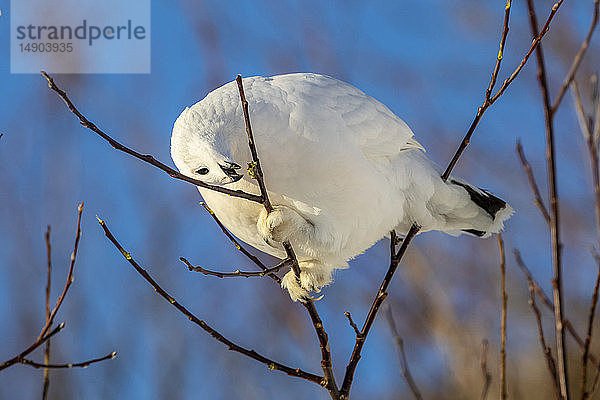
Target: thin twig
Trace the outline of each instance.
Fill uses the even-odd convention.
[[[353,329],[357,338],[360,334],[360,331],[358,327],[354,321],[353,320],[350,312],[345,312],[344,314],[348,320],[350,325]]]
[[[587,332],[582,360],[582,377],[581,390],[582,394],[581,399],[584,400],[591,396],[591,392],[587,391],[586,385],[587,373],[587,366],[593,330],[593,323],[599,295],[600,281],[600,262],[598,265],[598,271],[595,283],[591,302],[589,310]]]
[[[252,171],[251,175],[257,180],[263,200],[263,204],[267,212],[270,213],[273,209],[272,205],[270,201],[264,181],[264,176],[262,170],[260,161],[254,139],[250,120],[248,103],[245,96],[241,75],[237,75],[236,80],[242,104],[242,108],[244,117],[247,136],[253,162],[251,166]]]
[[[323,386],[329,391],[330,395],[333,399],[339,399],[340,395],[334,375],[328,337],[320,317],[311,298],[304,298],[301,302],[308,312],[319,341],[322,359],[321,364],[324,374],[324,378]],[[274,210],[270,201],[266,187],[252,131],[248,107],[248,103],[245,96],[241,74],[236,79],[239,91],[245,121],[246,131],[248,138],[248,142],[252,157],[252,163],[251,167],[253,177],[257,180],[261,193],[262,203],[265,209],[268,213]],[[287,256],[287,260],[291,260],[291,268],[299,283],[300,273],[299,263],[292,246],[287,240],[282,243]]]
[[[529,181],[530,187],[533,193],[534,197],[534,203],[538,208],[542,214],[545,221],[550,225],[550,216],[545,205],[543,201],[536,181],[530,164],[526,158],[524,154],[522,146],[520,140],[516,143],[516,150],[519,156],[522,165],[527,175]]]
[[[565,0],[560,0],[553,4],[553,5],[545,23],[542,29],[539,34],[535,36],[526,54],[520,63],[515,70],[503,83],[503,84],[495,95],[490,100],[493,104],[504,92],[507,88],[516,78],[520,72],[527,62],[532,53],[536,50],[541,43],[541,41],[544,36],[548,31],[550,27],[550,24],[554,17],[556,13],[564,1]]]
[[[557,375],[555,361],[550,348],[545,339],[541,317],[541,313],[535,301],[535,291],[534,284],[529,280],[529,303],[534,313],[537,323],[539,340],[547,363],[547,367],[552,379],[554,389],[557,396],[559,399],[561,397],[560,386]]]
[[[553,311],[554,307],[552,302],[548,296],[534,278],[531,272],[525,264],[518,250],[514,249],[514,254],[518,265],[524,274],[527,280],[533,284],[535,292],[549,310]],[[565,327],[577,344],[583,350],[585,345],[584,341],[574,328],[570,321],[564,318],[563,323]],[[594,364],[600,373],[600,361],[594,354],[590,353],[589,356],[590,361]]]
[[[215,276],[220,278],[239,277],[249,278],[250,277],[263,277],[276,273],[283,268],[291,265],[291,261],[286,259],[280,262],[280,263],[273,267],[263,271],[253,271],[251,272],[238,270],[234,272],[222,272],[209,270],[204,268],[200,266],[193,266],[188,260],[183,257],[180,257],[180,261],[184,263],[190,271],[199,272],[205,275],[211,276]]]
[[[592,89],[592,112],[594,123],[592,135],[593,137],[593,142],[597,144],[600,140],[600,86],[598,78],[598,72],[592,74],[590,78]]]
[[[317,384],[322,385],[324,378],[304,371],[299,368],[295,369],[272,360],[259,354],[253,350],[246,349],[234,343],[226,338],[220,333],[211,327],[204,321],[199,319],[164,290],[149,274],[146,270],[142,268],[122,246],[112,234],[104,220],[99,219],[99,223],[108,239],[120,252],[135,270],[139,274],[153,287],[158,294],[184,315],[192,322],[200,327],[218,341],[226,345],[228,349],[242,354],[263,364],[267,365],[270,370],[276,370],[284,372],[289,375],[307,380]]]
[[[59,95],[73,114],[77,117],[82,125],[95,133],[105,140],[115,149],[124,152],[161,170],[170,176],[175,179],[184,181],[203,188],[215,191],[259,203],[263,203],[262,197],[258,196],[238,190],[233,190],[218,186],[209,185],[201,181],[182,174],[157,160],[152,156],[139,153],[123,145],[98,128],[95,124],[88,120],[74,105],[69,98],[65,91],[61,90],[55,83],[52,77],[44,71],[41,71],[42,75],[47,79],[49,87]]]
[[[52,330],[40,339],[35,341],[32,345],[17,355],[10,359],[0,363],[0,371],[20,362],[24,358],[33,351],[42,345],[48,340],[59,332],[65,327],[65,323],[62,322]]]
[[[567,360],[567,349],[565,341],[565,333],[563,321],[564,308],[563,301],[562,273],[560,233],[560,223],[555,160],[555,147],[553,115],[548,88],[548,83],[542,46],[540,44],[536,50],[536,54],[538,69],[537,75],[541,90],[545,121],[546,145],[546,156],[548,176],[548,184],[550,203],[550,228],[552,247],[553,271],[553,288],[557,358],[557,367],[561,398],[565,400],[569,399]],[[533,0],[527,0],[532,34],[534,38],[539,37],[537,20]]]
[[[579,125],[588,146],[590,141],[594,142],[593,141],[592,126],[592,121],[588,117],[585,112],[578,85],[576,80],[573,80],[571,86],[574,101],[575,105],[575,109],[578,119]]]
[[[22,364],[28,365],[35,368],[42,368],[46,369],[50,368],[55,369],[64,369],[80,367],[81,368],[87,368],[91,364],[115,358],[117,354],[116,352],[112,352],[107,355],[102,357],[89,360],[83,362],[75,363],[58,364],[40,363],[27,359],[23,359],[19,362]]]
[[[501,399],[507,399],[506,370],[506,338],[507,316],[507,304],[506,281],[506,270],[504,246],[501,234],[497,234],[497,239],[500,256],[501,283],[502,301],[501,332],[501,349],[500,353],[501,357],[500,368],[500,385]]]
[[[569,86],[573,80],[585,53],[589,46],[590,41],[598,21],[600,0],[594,0],[594,10],[591,24],[584,40],[581,45],[579,50],[573,60],[573,62],[566,76],[552,105],[551,110],[553,114],[556,112]]]
[[[489,344],[487,339],[482,340],[481,348],[480,365],[484,381],[480,399],[482,400],[486,400],[491,382],[492,378],[487,366],[487,355]]]
[[[505,7],[505,13],[503,25],[503,30],[501,36],[500,44],[495,66],[491,77],[490,82],[485,94],[486,101],[490,101],[493,89],[496,83],[497,77],[500,70],[501,62],[503,58],[504,50],[507,37],[509,29],[509,22],[511,6],[511,0],[507,0]]]
[[[262,261],[252,254],[243,246],[239,242],[227,229],[218,218],[214,212],[210,209],[206,203],[202,202],[200,203],[211,216],[216,223],[229,240],[233,243],[237,250],[238,250],[250,260],[257,265],[260,269],[264,271],[268,270],[268,267],[264,265]],[[281,279],[277,275],[273,274],[269,274],[267,275],[280,285]]]
[[[532,53],[540,44],[541,40],[548,30],[551,22],[564,0],[559,0],[552,8],[544,27],[538,36],[533,40],[531,45],[521,62],[514,71],[503,83],[496,93],[491,97],[486,96],[482,105],[478,107],[477,112],[468,130],[446,169],[442,175],[442,180],[447,180],[461,155],[469,144],[472,136],[482,117],[485,112],[505,91],[516,78],[528,60]],[[510,7],[510,2],[506,4]]]
[[[47,332],[49,332],[55,317],[62,304],[69,289],[74,279],[73,274],[80,236],[81,236],[81,217],[83,209],[83,202],[78,207],[78,211],[77,224],[74,249],[71,255],[70,264],[65,285],[61,294],[57,300],[56,304],[46,317],[44,325],[34,343],[18,355],[0,364],[0,370],[6,368],[19,362],[29,354],[47,341],[50,337],[59,331],[64,327],[64,323],[52,331],[52,335]]]
[[[50,225],[48,225],[45,238],[47,257],[47,278],[45,294],[45,323],[48,323],[50,316],[50,303],[51,281],[52,262],[51,253],[51,249],[50,234],[51,230]],[[49,376],[49,371],[46,367],[43,372],[43,388],[42,399],[46,400],[49,392],[49,385],[50,381]],[[50,364],[50,340],[46,341],[44,356],[44,364]]]
[[[595,198],[596,226],[598,238],[598,245],[600,249],[600,178],[598,148],[596,141],[593,134],[593,121],[589,120],[589,127],[587,124],[588,120],[585,116],[580,94],[575,80],[572,80],[572,87],[577,110],[581,124],[580,126],[585,138],[590,158],[590,166],[592,174],[593,187]],[[593,324],[598,298],[600,282],[600,259],[596,255],[595,259],[598,264],[598,271],[589,310],[587,332],[582,359],[581,399],[584,400],[591,397],[592,392],[587,390],[587,367],[593,331]],[[597,19],[598,3],[596,0],[594,26]],[[591,36],[591,30],[587,37]]]
[[[390,265],[387,272],[377,293],[370,309],[360,333],[357,337],[350,359],[347,366],[342,387],[340,391],[340,399],[348,399],[349,393],[356,368],[361,357],[361,352],[365,342],[376,316],[378,311],[387,295],[387,289],[392,279],[395,272],[411,241],[418,232],[420,228],[417,224],[413,224],[403,240],[400,248],[397,253],[393,252],[393,245],[391,248],[390,261]]]
[[[388,323],[392,332],[393,337],[396,344],[401,366],[401,372],[413,395],[417,400],[422,400],[423,398],[410,371],[408,362],[406,357],[403,340],[399,334],[392,314],[391,307],[387,307],[387,315]]]
[[[74,280],[74,268],[80,240],[81,236],[81,220],[84,203],[80,203],[78,207],[77,225],[75,237],[75,241],[73,251],[71,254],[69,268],[65,285],[61,294],[58,299],[47,320],[38,337],[38,340],[45,335],[50,328],[56,315],[66,296],[70,287]]]

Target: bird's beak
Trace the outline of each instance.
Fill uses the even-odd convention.
[[[231,162],[226,162],[226,165],[219,165],[222,170],[227,176],[231,178],[231,181],[228,183],[233,183],[239,181],[243,176],[236,171],[241,168],[238,164]]]

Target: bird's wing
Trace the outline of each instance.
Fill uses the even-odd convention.
[[[287,104],[291,105],[290,114],[290,125],[295,126],[295,130],[308,135],[328,136],[341,144],[350,139],[359,147],[367,158],[390,157],[409,149],[424,149],[413,137],[413,133],[406,123],[394,114],[383,104],[353,86],[324,75],[303,73],[276,76],[272,78],[264,78],[284,96]]]

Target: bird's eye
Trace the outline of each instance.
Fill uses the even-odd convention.
[[[205,175],[209,173],[209,169],[205,167],[203,167],[195,171],[196,173],[201,175]]]

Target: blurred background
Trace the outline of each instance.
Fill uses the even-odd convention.
[[[83,369],[51,370],[50,399],[328,399],[321,387],[269,369],[226,348],[195,326],[154,293],[105,238],[95,218],[104,218],[119,241],[175,298],[231,340],[281,362],[321,375],[318,343],[306,312],[268,279],[216,279],[189,272],[178,260],[182,255],[194,263],[221,270],[251,269],[252,265],[237,253],[200,205],[201,197],[191,185],[173,180],[154,168],[115,150],[80,125],[40,75],[10,75],[8,0],[0,0],[0,88],[0,270],[0,361],[14,356],[33,342],[44,320],[45,254],[44,233],[51,224],[54,268],[52,304],[63,287],[73,243],[78,202],[85,202],[81,242],[73,286],[57,318],[68,326],[52,340],[52,362],[75,362],[117,351],[118,357]],[[237,75],[270,75],[303,71],[324,73],[350,83],[379,100],[407,122],[432,159],[446,166],[482,101],[497,53],[505,2],[468,0],[383,2],[335,1],[186,1],[152,1],[152,73],[147,75],[54,75],[55,81],[90,120],[125,144],[171,165],[169,143],[172,124],[182,110]],[[452,237],[428,232],[415,238],[393,281],[387,301],[404,342],[411,371],[424,396],[430,399],[479,398],[483,385],[480,358],[482,340],[489,340],[488,367],[492,376],[490,399],[498,395],[501,299],[498,249],[495,238]],[[508,386],[511,399],[550,399],[553,393],[528,300],[528,286],[511,252],[518,248],[540,284],[550,293],[551,264],[550,235],[533,199],[514,146],[520,138],[546,200],[547,196],[543,113],[533,57],[506,94],[487,112],[454,173],[501,196],[517,210],[503,233],[507,256],[508,318]],[[589,159],[569,92],[556,115],[557,169],[563,232],[566,315],[583,336],[597,266],[590,250],[597,244]],[[339,271],[317,306],[329,335],[336,375],[341,380],[355,339],[343,313],[349,310],[357,322],[363,321],[390,260],[385,239],[352,262],[349,270]],[[394,340],[384,313],[380,314],[366,343],[351,394],[356,399],[403,399],[412,396],[402,377]],[[544,42],[551,95],[555,95],[592,20],[593,0],[564,2]],[[19,365],[0,372],[0,399],[32,399],[42,397],[42,371]],[[513,71],[532,41],[524,2],[514,2],[500,83]],[[576,77],[588,108],[592,91],[588,77],[600,67],[599,39],[595,37]],[[572,380],[579,383],[581,352],[569,336]],[[547,341],[554,345],[553,314],[544,309]],[[553,2],[542,0],[536,2],[539,20],[544,21]],[[44,353],[40,348],[31,358],[41,362]]]

